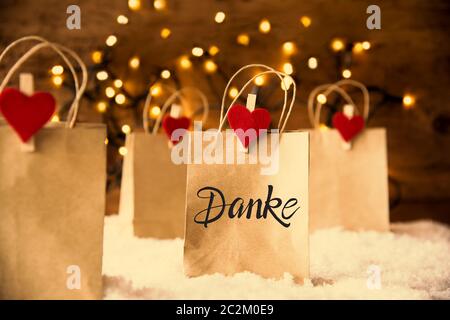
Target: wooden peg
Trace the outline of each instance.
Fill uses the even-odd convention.
[[[30,73],[21,73],[19,77],[19,87],[21,92],[29,96],[31,96],[34,92],[34,84],[33,75]],[[22,142],[21,145],[21,150],[24,152],[34,152],[35,150],[35,144],[34,137],[32,137],[26,142]]]
[[[172,104],[171,106],[170,115],[172,118],[180,118],[182,113],[182,107],[180,105],[176,104]]]
[[[246,107],[250,112],[254,111],[256,105],[256,101],[257,95],[255,94],[248,94],[246,103]]]
[[[346,104],[343,108],[343,114],[349,119],[353,118],[355,110],[354,111],[354,106],[350,104]],[[347,151],[352,149],[352,143],[351,141],[347,142],[344,141],[342,144],[343,149]]]
[[[246,102],[246,107],[250,112],[254,111],[255,107],[256,107],[256,103],[257,95],[255,94],[248,94]],[[247,148],[242,145],[241,144],[242,150],[243,152],[247,153],[249,152],[249,148],[247,146]]]

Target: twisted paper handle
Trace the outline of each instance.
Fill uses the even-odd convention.
[[[185,104],[183,94],[190,92],[192,92],[199,96],[202,102],[202,107],[203,111],[202,122],[204,122],[207,120],[209,112],[209,104],[207,99],[203,92],[196,88],[192,87],[185,87],[181,89],[176,91],[172,88],[169,87],[173,92],[165,102],[162,107],[160,114],[156,120],[151,134],[157,134],[164,115],[173,102],[178,98],[181,102],[182,107]],[[143,125],[146,132],[149,133],[148,117],[150,105],[152,97],[151,94],[148,94],[146,100],[144,107],[143,114]]]
[[[73,51],[64,46],[54,43],[52,43],[42,37],[36,36],[26,36],[15,41],[8,45],[0,55],[0,63],[8,51],[9,51],[19,43],[32,40],[33,41],[37,41],[41,42],[31,48],[16,61],[16,62],[8,71],[0,85],[0,93],[4,89],[13,75],[21,65],[39,50],[45,47],[49,47],[55,51],[64,61],[67,65],[74,79],[75,91],[75,97],[69,110],[66,122],[66,127],[73,128],[76,122],[79,108],[79,101],[85,90],[87,83],[87,70],[85,65],[77,54]],[[82,82],[80,86],[78,77],[72,64],[64,52],[71,56],[79,65],[81,67],[82,75]]]
[[[250,64],[241,68],[236,72],[232,76],[227,84],[223,94],[221,107],[220,118],[220,122],[218,132],[222,130],[227,116],[230,109],[235,103],[249,85],[258,77],[267,74],[273,74],[277,76],[281,81],[284,86],[286,86],[286,79],[291,77],[285,73],[277,71],[271,67],[261,64]],[[231,84],[234,79],[243,71],[250,68],[262,68],[268,70],[259,73],[254,76],[246,82],[237,95],[230,104],[225,114],[224,113],[225,109],[225,105],[226,95]],[[284,100],[281,115],[278,123],[278,127],[280,134],[284,131],[294,105],[296,94],[296,85],[295,81],[292,81],[292,96],[288,107],[288,88],[282,89],[284,92]],[[286,119],[282,122],[284,115]]]
[[[313,128],[319,128],[320,124],[320,115],[323,104],[317,101],[316,97],[322,93],[326,97],[333,92],[337,92],[343,97],[346,102],[354,107],[355,112],[359,112],[358,108],[351,97],[341,87],[345,85],[351,85],[358,88],[362,91],[363,97],[363,107],[362,114],[365,121],[367,121],[369,114],[370,109],[369,100],[369,93],[366,87],[361,83],[357,81],[353,80],[345,79],[346,80],[341,80],[333,84],[327,84],[321,85],[312,90],[308,98],[308,113],[310,122]],[[315,108],[316,103],[317,107]]]

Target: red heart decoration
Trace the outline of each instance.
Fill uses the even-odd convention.
[[[339,132],[342,138],[347,142],[351,141],[355,136],[363,130],[365,125],[363,117],[356,115],[350,118],[346,116],[341,112],[337,112],[333,117],[332,121],[333,125]]]
[[[254,109],[251,113],[244,105],[234,105],[229,109],[228,116],[228,121],[230,126],[235,132],[242,144],[247,148],[249,144],[259,136],[261,130],[269,128],[271,120],[270,113],[266,109],[258,108]],[[246,136],[245,132],[250,129],[254,129],[256,132],[256,137],[252,136]],[[242,129],[238,131],[238,129]]]
[[[42,92],[35,93],[31,96],[27,96],[17,89],[11,88],[7,88],[0,93],[0,111],[9,124],[17,133],[22,141],[26,142],[50,120],[55,111],[55,100],[50,93]]]
[[[176,144],[181,141],[181,137],[180,139],[175,139],[172,135],[173,132],[178,129],[185,129],[186,131],[190,128],[191,121],[190,119],[186,117],[174,118],[168,115],[166,115],[163,120],[162,123],[163,128],[166,134],[173,144]]]

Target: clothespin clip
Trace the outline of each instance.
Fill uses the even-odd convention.
[[[257,96],[256,94],[248,94],[247,97],[246,104],[246,108],[251,112],[253,112],[256,106],[256,102]],[[242,151],[246,153],[250,152],[248,147],[244,147],[242,144],[238,144],[242,147]]]
[[[176,104],[172,104],[171,107],[170,113],[170,117],[175,118],[180,118],[180,117],[182,113],[182,107],[180,105]]]
[[[343,108],[343,112],[344,116],[348,118],[348,119],[352,119],[354,115],[354,106],[350,104],[346,104]],[[343,149],[347,151],[352,149],[352,142],[350,141],[346,142],[345,140],[342,144]]]
[[[30,73],[21,73],[19,77],[19,88],[22,93],[27,95],[30,96],[34,93],[34,84],[33,75]],[[32,137],[26,142],[21,142],[21,151],[26,152],[34,152],[35,150],[35,144],[34,137]]]
[[[170,114],[169,112],[170,117],[175,118],[177,119],[181,117],[182,113],[182,109],[181,105],[177,104],[173,104],[171,105]],[[169,139],[168,143],[168,147],[171,148],[174,146],[170,139]]]

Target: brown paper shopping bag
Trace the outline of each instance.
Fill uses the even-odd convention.
[[[148,96],[144,109],[143,115],[145,132],[134,132],[126,136],[126,143],[127,153],[124,158],[121,191],[119,214],[125,220],[133,225],[134,234],[139,237],[151,237],[164,239],[179,238],[184,238],[186,179],[186,166],[173,164],[171,157],[171,142],[165,134],[157,133],[166,110],[171,106],[171,115],[177,117],[180,110],[178,105],[171,105],[177,98],[186,105],[185,95],[190,94],[198,95],[203,105],[203,115],[202,122],[206,121],[208,114],[208,103],[205,95],[195,88],[187,87],[173,93],[166,101],[151,133],[149,132],[147,120],[148,118],[151,95]]]
[[[343,80],[333,84],[319,86],[311,92],[308,102],[310,120],[314,128],[311,132],[310,137],[311,164],[310,187],[310,225],[312,230],[323,228],[339,226],[353,230],[364,230],[387,231],[389,227],[389,217],[386,132],[384,128],[366,128],[350,142],[345,142],[337,129],[320,128],[320,113],[322,105],[316,95],[322,94],[326,97],[333,92],[340,94],[347,104],[344,108],[354,111],[358,110],[349,94],[342,87],[351,86],[361,89],[363,93],[364,103],[362,117],[366,122],[369,112],[369,94],[364,85],[353,80]]]
[[[0,299],[102,299],[102,262],[103,226],[106,176],[105,129],[103,125],[87,124],[75,124],[78,110],[78,103],[87,82],[87,71],[78,56],[70,50],[58,44],[50,43],[40,37],[25,37],[14,42],[4,50],[0,58],[16,44],[26,41],[36,41],[41,42],[29,50],[10,70],[1,84],[0,93],[15,70],[29,57],[42,48],[49,47],[62,56],[74,76],[76,91],[75,99],[68,116],[67,123],[50,123],[35,134],[32,141],[34,151],[24,145],[5,121],[0,120],[0,234]],[[81,65],[83,77],[80,85],[74,70],[66,55],[70,56]]]
[[[194,159],[189,158],[187,181],[186,233],[184,251],[184,268],[186,276],[198,276],[207,274],[220,273],[227,275],[248,271],[269,278],[279,278],[288,272],[300,283],[309,273],[308,222],[308,199],[309,145],[307,132],[285,132],[285,127],[293,105],[295,96],[295,84],[294,82],[292,100],[286,113],[287,91],[285,91],[285,102],[277,131],[263,134],[246,151],[232,131],[220,132],[225,120],[223,116],[224,101],[223,100],[220,125],[218,130],[191,133],[189,141]],[[240,93],[259,75],[275,74],[283,81],[289,76],[263,65],[250,65],[242,68],[232,77],[225,90],[224,97],[233,78],[242,71],[252,67],[261,68],[265,70],[246,83]],[[204,150],[211,150],[211,145],[215,149],[214,154],[219,155],[214,162],[205,155],[197,155],[200,146]],[[262,158],[273,160],[271,165]],[[238,157],[243,157],[243,161],[236,163]],[[262,152],[267,152],[267,158],[262,156]],[[268,171],[264,172],[264,168],[273,167]],[[237,96],[231,104],[237,101]]]

